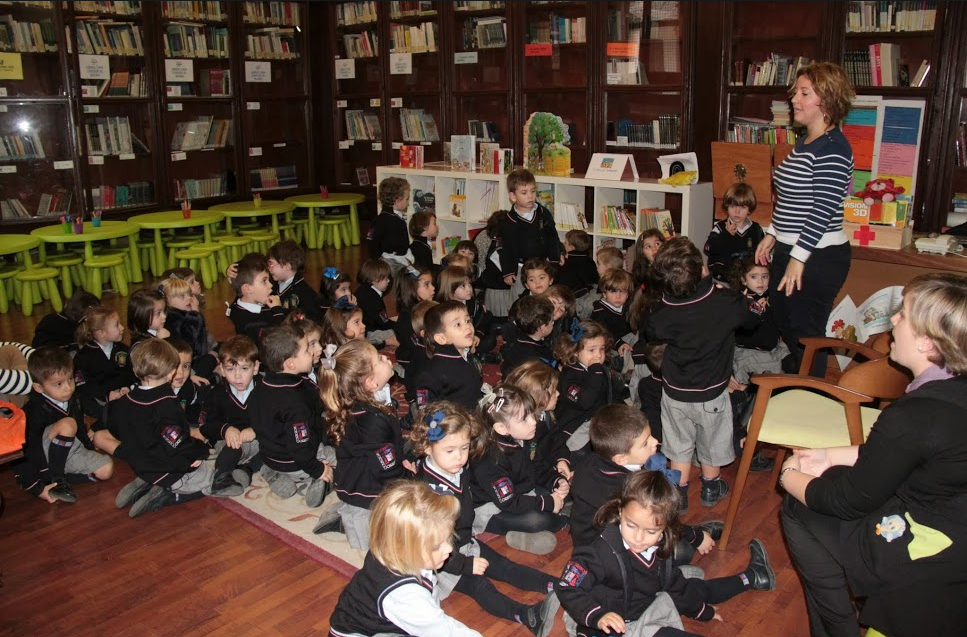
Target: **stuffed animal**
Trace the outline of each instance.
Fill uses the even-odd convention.
[[[895,200],[895,195],[905,193],[905,188],[901,186],[896,186],[893,179],[876,179],[871,181],[867,182],[865,189],[855,193],[855,196],[862,198],[867,205],[872,205],[875,201],[890,202]]]

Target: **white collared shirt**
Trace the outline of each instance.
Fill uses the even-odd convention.
[[[232,394],[237,400],[243,404],[245,404],[249,396],[254,388],[254,379],[252,379],[246,389],[240,391],[230,384],[229,388]]]
[[[284,281],[279,282],[279,286],[280,294],[289,288],[292,284],[294,280],[294,276]]]
[[[112,351],[113,351],[114,343],[110,342],[105,345],[100,343],[98,345],[108,359],[111,359]]]
[[[69,402],[64,402],[54,399],[45,393],[41,394],[48,400],[59,407],[66,413],[68,409]]]
[[[261,313],[262,309],[262,305],[255,303],[246,302],[239,299],[237,300],[237,304],[244,309],[257,314]]]

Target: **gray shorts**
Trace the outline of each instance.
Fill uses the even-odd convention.
[[[740,384],[749,384],[751,375],[763,373],[782,373],[781,361],[791,352],[781,340],[773,350],[765,351],[740,347],[735,348],[733,364],[733,375]]]
[[[576,451],[581,449],[588,445],[590,440],[589,436],[590,426],[590,419],[581,424],[567,440],[566,443],[567,448],[571,451]]]
[[[191,472],[183,475],[181,479],[171,485],[171,491],[181,494],[190,494],[201,492],[207,496],[211,495],[211,487],[214,476],[214,467],[209,463],[203,462],[198,468]]]
[[[652,637],[661,629],[665,627],[676,628],[680,630],[684,630],[680,615],[669,594],[665,592],[660,592],[637,620],[626,621],[626,630],[623,637]],[[566,611],[563,615],[565,630],[570,637],[576,637],[578,625]]]
[[[488,309],[494,316],[501,317],[506,317],[514,301],[517,297],[512,289],[500,289],[486,288],[485,293],[484,302]]]
[[[320,444],[317,450],[316,458],[334,467],[336,463],[336,457],[334,448],[326,445]],[[312,479],[306,472],[300,470],[292,472],[282,472],[297,483],[308,481]]]
[[[65,467],[65,473],[72,474],[88,475],[93,473],[111,462],[110,456],[95,450],[88,450],[80,441],[75,438],[69,451]],[[51,435],[53,424],[44,429],[42,445],[45,456],[49,459],[49,448],[51,444]]]
[[[257,439],[250,442],[243,442],[241,446],[241,457],[238,464],[245,464],[254,458],[259,453],[259,444]],[[225,440],[220,440],[215,443],[214,450],[210,457],[216,457],[223,450],[226,445]]]
[[[662,450],[671,462],[684,463],[691,463],[694,449],[701,464],[717,467],[728,465],[735,459],[732,437],[732,410],[727,388],[717,397],[706,402],[688,403],[671,399],[663,389],[661,404],[661,410],[663,441]]]
[[[592,291],[579,298],[576,301],[575,308],[576,314],[580,320],[590,320],[594,302],[601,299],[602,295],[596,291]]]
[[[369,551],[368,537],[369,535],[370,510],[352,505],[347,503],[342,503],[339,508],[339,512],[347,538],[351,547],[363,551]]]
[[[378,330],[368,331],[366,335],[367,341],[372,344],[384,344],[390,337],[394,337],[395,333],[390,329],[385,330]]]

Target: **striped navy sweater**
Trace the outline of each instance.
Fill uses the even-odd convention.
[[[854,165],[852,150],[848,141],[837,127],[807,145],[801,138],[791,153],[775,170],[774,181],[777,194],[777,202],[770,227],[767,232],[775,236],[779,242],[793,246],[791,257],[805,263],[814,249],[846,243],[848,239],[843,230],[843,203],[852,179]]]

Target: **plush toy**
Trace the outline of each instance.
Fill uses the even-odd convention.
[[[904,193],[905,189],[901,186],[896,186],[893,179],[876,179],[871,181],[867,182],[865,189],[855,193],[855,196],[862,198],[867,205],[872,205],[875,201],[890,202],[895,200],[895,195]]]

